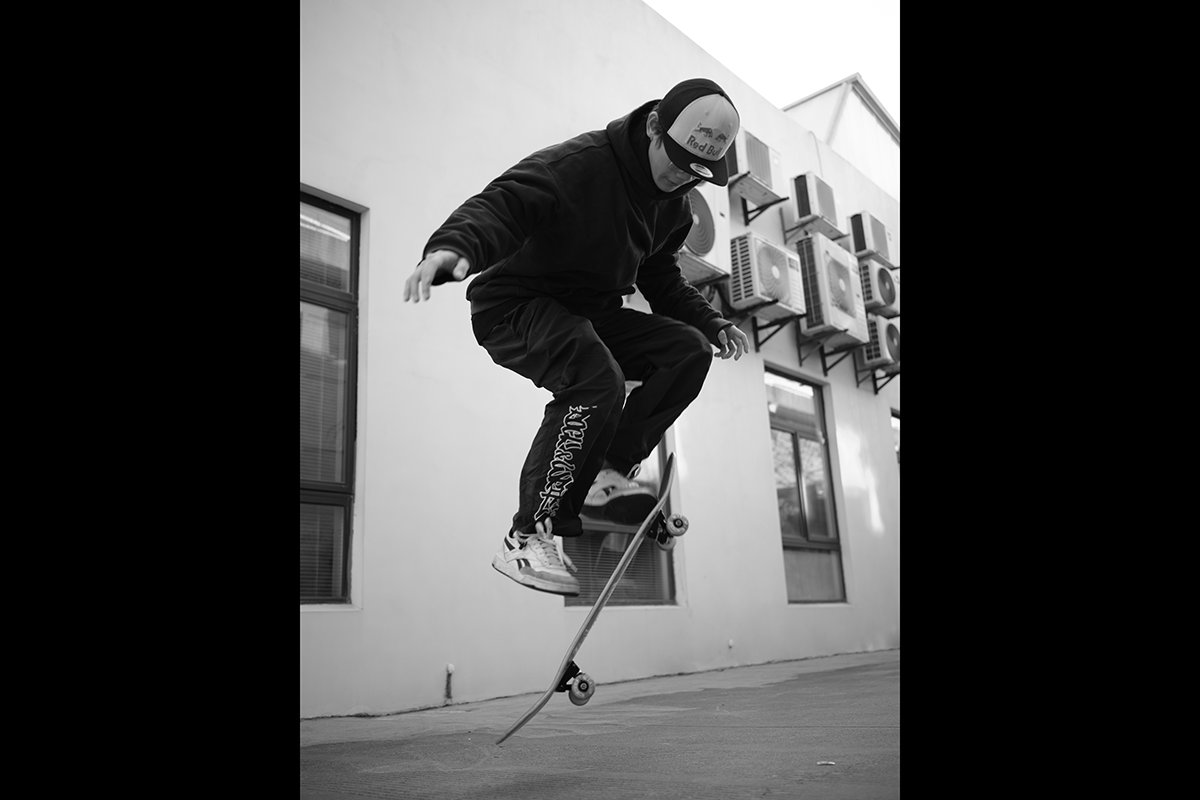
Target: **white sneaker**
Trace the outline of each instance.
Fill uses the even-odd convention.
[[[578,596],[580,592],[579,583],[568,571],[552,534],[548,532],[525,535],[511,531],[504,539],[500,550],[493,558],[493,568],[520,584],[541,591],[570,596]]]
[[[597,476],[584,502],[584,512],[591,516],[622,524],[640,524],[646,517],[657,502],[657,496],[653,491],[623,475],[614,469],[604,468]]]

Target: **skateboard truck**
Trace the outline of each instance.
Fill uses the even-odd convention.
[[[689,524],[687,518],[677,514],[672,514],[668,516],[661,510],[657,514],[657,518],[649,534],[649,538],[653,539],[660,549],[666,551],[673,550],[676,544],[676,537],[683,535],[687,531]]]
[[[572,659],[568,666],[562,679],[554,691],[559,692],[563,692],[568,690],[568,684],[576,675],[580,674],[581,670]]]
[[[568,665],[561,680],[555,689],[555,692],[569,692],[569,698],[574,705],[580,706],[585,704],[595,692],[595,683],[586,673],[582,673],[579,667],[572,660]]]

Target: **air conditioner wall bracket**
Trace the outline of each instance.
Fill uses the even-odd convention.
[[[741,204],[743,215],[747,225],[751,223],[772,206],[785,202],[789,198],[781,198],[761,206],[757,206],[752,212],[747,201],[744,197],[739,197]]]
[[[898,371],[890,374],[883,372],[888,378],[881,383],[879,381],[882,370],[878,367],[871,367],[860,369],[856,367],[856,388],[866,381],[868,377],[872,380],[874,394],[878,395],[880,390],[900,374]]]
[[[725,282],[709,281],[702,285],[707,290],[702,294],[712,304],[714,297],[719,297],[721,302],[720,310],[725,318],[739,327],[748,320],[753,320],[752,325],[756,353],[770,339],[790,323],[799,319],[805,315],[795,315],[761,324],[754,313],[763,308],[777,304],[779,300],[765,301],[743,309],[739,309],[736,314],[726,291],[728,283],[726,278]],[[759,331],[771,331],[768,335],[760,339]]]
[[[753,330],[756,352],[760,350],[763,345],[790,323],[797,321],[805,315],[793,315],[785,318],[774,320],[768,323],[761,323],[756,316],[753,321]],[[764,337],[760,339],[760,332],[771,331]]]
[[[856,365],[855,371],[856,375],[856,388],[860,386],[869,377],[874,378],[875,368],[858,369]],[[878,392],[876,389],[876,395]]]
[[[821,352],[821,358],[824,376],[828,376],[830,371],[848,357],[852,355],[854,348],[843,350],[826,351],[822,345]],[[841,353],[841,357],[829,364],[828,357]]]
[[[705,298],[711,303],[715,294],[722,301],[720,310],[724,318],[740,327],[744,322],[753,317],[754,313],[762,308],[777,304],[779,300],[765,301],[743,309],[736,309],[737,313],[733,313],[735,309],[726,291],[728,284],[727,279],[725,283],[709,282],[705,287],[711,290],[705,293]]]
[[[878,372],[872,369],[872,376],[874,387],[874,393],[877,395],[881,389],[894,379],[899,376],[900,372],[891,373],[883,383],[879,383],[878,378]]]
[[[839,330],[831,331],[813,336],[807,336],[802,333],[798,325],[796,331],[797,350],[799,361],[799,365],[803,365],[804,361],[815,353],[820,351],[822,355],[822,360],[824,365],[824,356],[823,343],[830,338],[843,332]],[[807,353],[805,351],[806,344],[811,346]]]

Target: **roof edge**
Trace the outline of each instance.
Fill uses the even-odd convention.
[[[860,73],[856,73],[781,108],[785,112],[799,105],[837,88],[849,85],[877,118],[896,142],[900,144],[900,127],[890,115],[862,78]]]
[[[782,110],[786,111],[792,108],[830,91],[840,87],[846,83],[860,78],[860,73],[855,73],[854,75],[847,77],[813,93],[782,107]]]

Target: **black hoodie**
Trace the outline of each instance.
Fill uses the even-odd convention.
[[[551,296],[573,313],[593,319],[609,315],[623,306],[622,295],[633,294],[635,284],[649,302],[653,311],[699,328],[711,342],[727,323],[683,277],[676,261],[693,219],[687,195],[694,183],[665,194],[655,186],[649,167],[645,121],[656,101],[650,101],[600,130],[586,133],[528,156],[460,206],[430,238],[423,252],[447,249],[469,259],[471,274],[477,274],[467,291],[476,336],[480,341],[509,310],[534,297]]]

